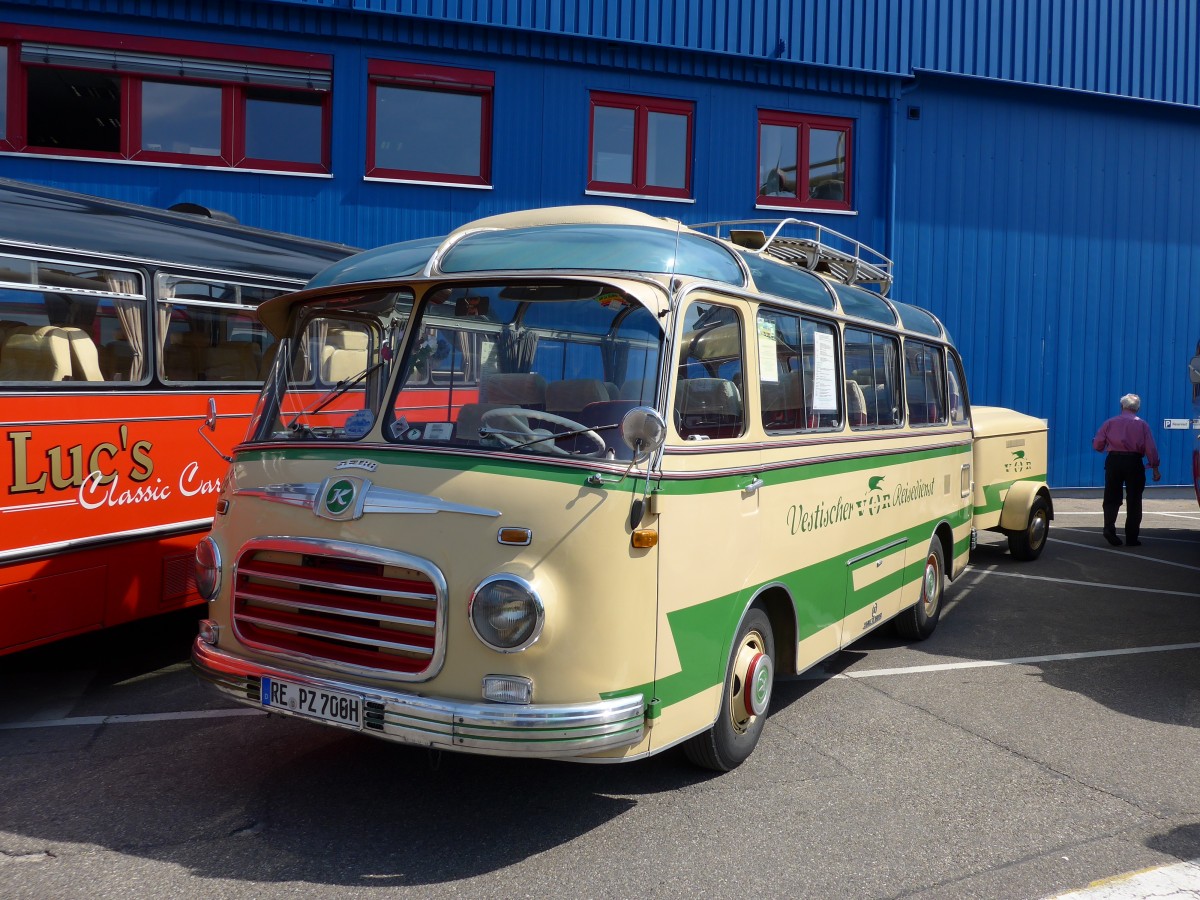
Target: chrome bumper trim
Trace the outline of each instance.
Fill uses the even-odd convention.
[[[565,705],[510,705],[498,703],[453,701],[351,684],[343,681],[294,672],[234,656],[197,638],[192,648],[192,665],[197,674],[219,691],[247,705],[261,709],[258,685],[263,677],[279,678],[289,682],[359,695],[364,699],[364,733],[402,743],[485,754],[524,757],[566,757],[581,756],[640,743],[645,733],[645,702],[642,694],[607,700]],[[296,715],[288,710],[273,707],[266,711],[283,715]]]

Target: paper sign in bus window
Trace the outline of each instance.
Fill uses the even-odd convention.
[[[813,397],[812,404],[814,411],[834,412],[838,409],[836,387],[836,365],[832,333],[818,331],[813,334],[813,356],[814,360],[813,379]]]
[[[760,379],[762,383],[778,383],[779,379],[776,343],[777,339],[777,328],[775,320],[760,317],[757,322],[758,328],[759,357],[760,367]]]

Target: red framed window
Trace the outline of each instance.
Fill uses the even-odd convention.
[[[691,163],[694,134],[694,104],[690,102],[598,92],[592,92],[589,143],[589,175],[587,187],[589,191],[691,199]]]
[[[806,115],[760,109],[758,119],[758,158],[757,203],[763,206],[813,208],[851,210],[851,176],[852,120]]]
[[[329,173],[331,58],[321,55],[117,36],[101,42],[96,34],[23,27],[0,50],[0,96],[0,146],[7,150],[35,154],[264,170]]]
[[[369,92],[366,176],[370,177],[441,184],[491,186],[491,173],[494,72],[433,66],[371,59],[368,64]]]

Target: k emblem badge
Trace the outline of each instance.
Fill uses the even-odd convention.
[[[319,489],[319,498],[314,508],[316,516],[337,521],[353,520],[360,517],[370,484],[368,480],[352,476],[339,475],[326,479]]]

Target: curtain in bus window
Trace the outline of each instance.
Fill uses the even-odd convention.
[[[158,340],[157,342],[159,357],[163,362],[163,377],[168,377],[166,371],[167,349],[169,341],[169,329],[172,311],[172,305],[168,303],[160,303],[157,312]]]
[[[143,302],[114,298],[113,303],[131,352],[128,381],[140,381],[146,376],[146,359],[144,335],[145,316]],[[108,273],[108,278],[114,290],[123,293],[140,293],[140,288],[135,277],[129,276],[120,276],[114,273]]]
[[[629,344],[627,340],[619,339],[612,335],[606,335],[601,341],[600,346],[603,362],[604,372],[606,380],[615,384],[623,384],[627,379]]]
[[[533,363],[538,341],[538,335],[530,329],[510,324],[506,325],[498,336],[496,347],[500,371],[504,373],[515,373],[528,372]]]

